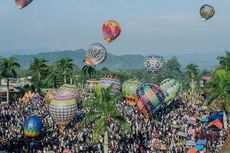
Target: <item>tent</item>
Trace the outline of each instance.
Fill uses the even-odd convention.
[[[214,114],[209,117],[209,121],[213,121],[217,119],[220,119],[218,120],[223,121],[224,112],[222,111],[220,112],[219,112],[216,114]]]
[[[187,153],[197,153],[199,151],[195,148],[190,148]]]
[[[199,151],[202,151],[205,147],[202,145],[197,145],[193,148],[195,148]]]
[[[196,145],[206,145],[207,144],[207,140],[197,140],[196,143]]]
[[[223,128],[223,124],[220,120],[216,119],[216,120],[208,124],[208,128],[210,128],[214,130],[221,130]]]
[[[186,147],[190,148],[190,146],[195,146],[196,144],[196,142],[191,140],[187,140],[189,141],[186,141]]]

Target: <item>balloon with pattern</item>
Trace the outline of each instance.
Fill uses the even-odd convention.
[[[211,81],[212,77],[208,76],[203,76],[200,81],[200,86],[205,94],[208,94],[208,88],[206,86],[210,79]]]
[[[136,104],[138,100],[138,98],[136,94],[136,90],[137,88],[140,84],[141,83],[137,80],[130,79],[130,80],[125,81],[122,86],[122,91],[124,94],[124,96],[126,100],[129,104],[133,106],[136,105]]]
[[[17,6],[18,9],[22,9],[29,5],[33,0],[15,0],[15,2]]]
[[[164,67],[165,63],[165,61],[163,57],[161,56],[156,55],[153,55],[146,57],[144,61],[144,66],[148,72],[151,76],[156,76],[157,73]]]
[[[107,20],[107,21],[103,23],[102,30],[103,36],[106,43],[110,43],[118,37],[119,37],[119,36],[121,32],[121,28],[118,22],[113,20]]]
[[[213,17],[215,15],[215,11],[214,7],[208,4],[204,4],[200,9],[200,15],[203,20],[206,21]]]
[[[146,117],[152,117],[161,106],[165,104],[164,103],[165,96],[160,86],[155,84],[147,83],[143,83],[145,84],[141,84],[136,90],[136,92],[138,99],[137,105],[139,109],[144,115]]]
[[[107,76],[102,78],[101,77],[100,82],[103,88],[107,88],[111,86],[113,83],[113,87],[111,92],[113,96],[114,95],[115,95],[121,91],[121,87],[120,80],[115,78],[111,76]]]
[[[174,79],[168,78],[164,80],[160,83],[160,86],[162,89],[164,93],[166,98],[165,97],[165,102],[168,104],[170,104],[177,95],[179,94],[181,87],[180,83]]]
[[[87,52],[85,60],[85,64],[87,65],[94,66],[102,63],[106,60],[107,56],[106,48],[101,44],[99,43],[95,43],[91,45],[90,46]]]
[[[41,117],[39,117],[36,115],[32,115],[26,120],[25,120],[24,124],[23,128],[24,126],[24,133],[25,137],[30,138],[35,138],[39,136],[41,134],[42,130],[42,122],[40,118]]]
[[[57,95],[55,96],[54,96],[50,104],[49,105],[49,111],[52,118],[57,125],[64,127],[70,123],[71,121],[75,116],[77,112],[77,105],[75,97],[71,95]]]

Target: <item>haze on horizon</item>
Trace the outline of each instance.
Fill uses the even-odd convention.
[[[1,0],[0,5],[0,54],[33,54],[44,51],[65,50],[75,50],[80,48],[87,49],[90,44],[97,42],[104,44],[108,51],[113,54],[151,54],[155,53],[160,54],[171,54],[194,53],[223,52],[227,49],[230,49],[230,19],[228,16],[230,13],[230,0],[206,0],[202,1],[198,0],[189,1],[179,0],[146,0],[142,1],[138,0],[113,0],[115,1],[103,0],[98,1],[92,0],[70,0],[66,1],[60,0],[35,0],[27,7],[22,10],[17,9],[13,0]],[[105,44],[101,32],[102,23],[108,19],[113,19],[118,21],[122,28],[122,32],[119,38],[110,44]],[[200,7],[206,2],[216,8],[216,13],[214,17],[206,22],[202,22],[200,18],[199,11]]]

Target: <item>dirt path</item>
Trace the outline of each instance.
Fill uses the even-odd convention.
[[[230,128],[228,131],[228,136],[226,140],[223,148],[220,152],[221,153],[230,153]]]

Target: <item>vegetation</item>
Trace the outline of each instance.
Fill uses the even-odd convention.
[[[104,135],[104,153],[108,153],[108,128],[110,120],[110,119],[114,121],[120,125],[123,129],[127,129],[128,124],[123,116],[121,116],[120,111],[116,105],[116,103],[119,97],[119,95],[115,95],[115,96],[111,94],[112,88],[112,86],[108,87],[110,88],[105,89],[101,86],[98,86],[96,90],[95,91],[94,98],[88,100],[84,102],[84,107],[88,107],[91,111],[84,118],[82,123],[85,127],[88,123],[92,122],[96,122],[93,128],[94,134],[93,132],[93,137],[94,141],[98,141],[100,135]]]
[[[17,77],[17,73],[16,71],[20,66],[16,61],[16,59],[14,58],[4,58],[0,60],[0,73],[1,77],[5,78],[7,82],[7,103],[9,103],[9,82],[11,77],[17,78],[15,77]]]

